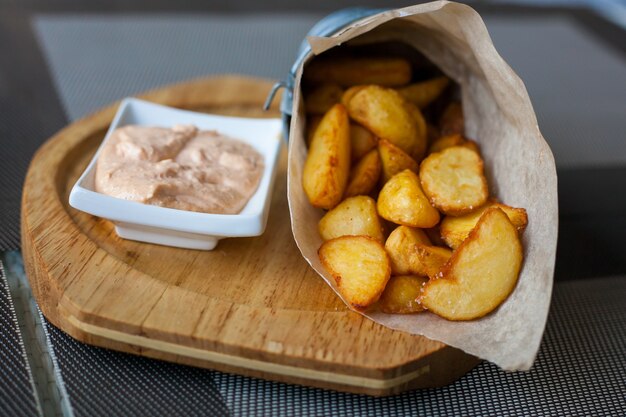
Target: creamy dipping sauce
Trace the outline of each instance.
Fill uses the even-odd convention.
[[[97,161],[95,180],[96,191],[110,196],[142,203],[183,210],[219,214],[237,214],[243,209],[256,190],[264,170],[263,156],[250,145],[222,135],[215,131],[201,131],[191,125],[179,125],[169,128],[151,127],[130,125],[116,129],[102,149]]]

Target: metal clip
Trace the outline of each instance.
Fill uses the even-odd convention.
[[[275,83],[269,93],[264,104],[263,108],[266,112],[270,107],[272,102],[276,94],[280,88],[287,88],[287,83],[283,81],[278,81],[280,82]]]

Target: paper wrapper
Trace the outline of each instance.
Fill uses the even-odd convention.
[[[386,12],[358,21],[331,38],[308,37],[313,53],[318,54],[351,40],[351,45],[396,40],[412,45],[460,85],[467,136],[476,139],[481,147],[491,194],[509,205],[526,208],[530,220],[523,237],[525,260],[516,289],[499,308],[485,317],[474,321],[452,322],[428,312],[412,315],[395,315],[378,312],[361,313],[384,326],[437,340],[494,363],[506,370],[528,370],[532,365],[542,338],[551,299],[558,227],[557,180],[554,160],[550,149],[539,131],[535,114],[523,82],[496,52],[482,19],[471,7],[456,3],[440,1]],[[293,115],[290,128],[288,191],[293,234],[302,254],[311,265],[341,297],[332,278],[320,263],[317,252],[322,242],[316,225],[325,212],[310,205],[302,188],[302,173],[307,151],[304,138],[305,119],[299,85],[303,70],[302,65],[296,75]]]

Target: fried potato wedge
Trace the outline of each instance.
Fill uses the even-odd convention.
[[[450,80],[444,76],[440,76],[428,80],[408,85],[397,90],[404,98],[416,105],[419,109],[423,109],[440,96],[441,94],[449,84]]]
[[[380,140],[378,144],[378,152],[379,152],[382,165],[383,181],[386,182],[398,173],[407,169],[417,173],[419,169],[419,165],[412,157],[390,142],[386,140]]]
[[[323,115],[334,105],[340,102],[344,91],[338,84],[326,83],[315,87],[305,97],[305,108],[307,114],[314,114]]]
[[[442,114],[439,120],[440,133],[443,136],[454,134],[464,134],[464,117],[461,103],[457,102],[451,102]]]
[[[450,248],[457,249],[467,237],[471,231],[476,225],[482,215],[487,209],[495,207],[499,208],[504,212],[520,234],[525,230],[528,222],[528,217],[525,209],[521,208],[516,208],[503,204],[495,202],[491,202],[478,209],[462,216],[447,216],[441,221],[440,228],[441,237]]]
[[[411,273],[414,253],[412,249],[416,244],[431,245],[431,242],[425,232],[421,229],[413,228],[405,226],[399,226],[390,233],[385,243],[385,249],[389,256],[393,275],[405,275]]]
[[[423,286],[429,278],[411,275],[403,275],[401,276],[392,276],[386,286],[384,291],[381,296],[379,302],[380,310],[386,313],[393,314],[408,314],[421,312],[425,310],[419,301]]]
[[[428,129],[427,124],[420,110],[416,106],[409,102],[406,102],[405,106],[410,115],[412,116],[416,123],[417,127],[419,140],[417,141],[413,151],[411,155],[416,161],[421,161],[424,157],[426,153],[428,145]]]
[[[374,57],[370,58],[364,57],[359,58],[351,57],[350,58],[316,59],[306,66],[303,75],[304,80],[309,83],[335,83],[345,87],[363,84],[375,84],[390,87],[401,86],[409,83],[412,76],[412,69],[410,64],[406,59],[398,58]]]
[[[480,154],[480,149],[476,142],[472,140],[464,138],[461,134],[450,134],[452,135],[442,136],[436,139],[431,145],[428,150],[428,154],[439,152],[450,147],[457,146],[463,146],[475,151]]]
[[[339,203],[345,191],[348,179],[350,167],[350,135],[348,114],[344,106],[336,103],[324,116],[313,136],[303,170],[303,188],[311,204],[316,207],[330,209]]]
[[[379,241],[384,241],[383,231],[383,227],[376,210],[376,203],[371,197],[365,196],[354,196],[346,199],[323,216],[318,225],[319,233],[323,240],[330,240],[341,236],[352,235],[358,235],[369,236]]]
[[[352,169],[344,197],[345,198],[360,195],[369,195],[377,184],[381,173],[381,162],[376,148],[362,158]]]
[[[454,253],[437,278],[429,281],[425,286],[421,301],[427,309],[440,316],[450,320],[470,320],[482,317],[494,310],[511,294],[517,282],[523,259],[523,250],[517,231],[505,213],[500,208],[490,208],[485,211],[476,226],[465,241]]]
[[[429,155],[420,165],[419,176],[423,190],[428,197],[432,205],[446,214],[461,215],[470,212],[484,204],[488,197],[488,190],[487,181],[483,172],[483,161],[477,152],[462,146],[454,146]]]
[[[350,117],[358,123],[364,126],[378,137],[389,141],[404,150],[407,154],[412,155],[420,149],[425,146],[426,140],[425,124],[423,129],[414,115],[410,111],[411,107],[409,103],[404,100],[401,95],[394,90],[374,85],[370,85],[359,89],[348,101],[347,106]]]
[[[323,243],[318,252],[321,262],[335,280],[338,289],[346,300],[355,308],[360,309],[366,308],[377,301],[382,293],[390,277],[391,271],[388,255],[379,241],[366,236],[343,236]]]
[[[340,102],[347,108],[351,99],[353,98],[356,93],[366,87],[368,86],[366,85],[359,85],[348,88],[343,94]]]
[[[435,226],[439,221],[440,217],[439,213],[430,203],[428,199],[422,190],[418,176],[413,172],[407,169],[397,174],[385,183],[378,197],[377,206],[379,214],[385,219],[397,224],[414,227],[427,228]]]
[[[378,140],[374,134],[362,126],[351,122],[350,127],[351,157],[352,161],[358,161],[377,146]]]

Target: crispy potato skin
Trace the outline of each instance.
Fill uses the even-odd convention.
[[[386,140],[380,140],[378,144],[378,151],[381,159],[383,178],[383,182],[386,182],[398,173],[407,169],[417,173],[419,169],[419,165],[412,157],[390,142]]]
[[[397,224],[414,227],[423,228],[429,228],[434,226],[439,222],[440,216],[438,212],[429,202],[421,187],[418,176],[413,172],[407,169],[397,174],[388,181],[383,187],[379,195],[377,205],[379,214],[385,219]]]
[[[364,156],[352,170],[350,176],[344,197],[345,198],[360,195],[369,195],[377,184],[381,173],[381,161],[377,150],[374,149]]]
[[[306,134],[306,139],[307,147],[310,147],[314,134],[321,121],[324,116],[316,115],[311,115],[307,117]]]
[[[439,152],[450,147],[457,146],[464,146],[475,151],[475,152],[480,153],[478,145],[473,141],[465,138],[459,134],[453,134],[449,135],[440,137],[433,142],[429,148],[428,154]]]
[[[428,130],[426,122],[420,110],[416,106],[409,102],[405,102],[405,107],[410,115],[415,120],[417,128],[419,138],[416,142],[415,146],[411,155],[416,161],[421,161],[424,157],[426,153],[428,145]]]
[[[364,309],[376,302],[382,293],[391,275],[391,270],[388,256],[380,242],[367,236],[343,236],[323,243],[318,252],[322,264],[335,280],[338,289],[346,300],[355,308]]]
[[[339,203],[345,191],[348,179],[350,167],[350,138],[348,114],[344,106],[336,103],[326,114],[315,131],[303,169],[303,188],[311,204],[316,207],[330,209]]]
[[[367,87],[367,85],[357,85],[347,89],[342,96],[341,101],[342,104],[347,108],[348,108],[350,100],[353,98],[356,93],[363,89]]]
[[[413,249],[417,244],[428,245],[432,244],[425,232],[421,229],[413,228],[405,226],[399,226],[391,232],[385,243],[385,249],[389,256],[393,275],[406,275],[412,273],[414,261],[413,262],[414,253]]]
[[[352,122],[350,125],[351,156],[353,162],[359,160],[372,150],[376,148],[378,143],[378,138],[371,132],[364,127]]]
[[[350,235],[358,235],[369,236],[379,241],[384,241],[383,228],[376,210],[376,203],[371,197],[365,196],[354,196],[346,199],[323,216],[318,225],[318,230],[323,240],[329,240],[343,236]]]
[[[500,208],[494,207],[486,210],[468,237],[454,253],[450,259],[444,266],[436,279],[431,279],[425,286],[421,301],[428,310],[449,320],[470,320],[482,317],[493,311],[511,294],[517,282],[523,259],[523,250],[517,231],[507,216]]]
[[[419,109],[423,109],[440,96],[441,94],[449,84],[449,79],[444,76],[440,76],[422,82],[414,83],[398,89],[397,90],[404,98],[416,105]]]
[[[389,314],[409,314],[421,312],[425,310],[419,301],[421,294],[422,288],[428,279],[425,277],[410,275],[404,275],[400,276],[392,276],[387,284],[383,293],[379,301],[380,310]]]
[[[423,117],[419,122],[416,115],[410,111],[417,108],[404,100],[401,95],[394,90],[373,85],[369,85],[361,88],[354,93],[348,101],[347,106],[350,117],[358,123],[364,126],[378,137],[389,141],[403,150],[409,155],[413,155],[426,147],[426,132],[425,123],[422,127]]]
[[[454,134],[464,134],[464,118],[463,111],[461,103],[457,102],[451,102],[447,107],[440,118],[439,124],[440,130],[441,135],[444,136]]]
[[[306,95],[305,104],[306,113],[309,114],[323,115],[334,105],[340,101],[344,91],[338,84],[326,83],[315,87]]]
[[[440,230],[441,236],[447,245],[453,249],[459,247],[476,225],[482,214],[488,209],[494,207],[500,208],[504,212],[515,227],[518,233],[522,234],[525,229],[528,222],[528,217],[525,209],[521,208],[516,208],[495,202],[490,202],[480,208],[465,215],[461,216],[446,216],[442,221],[440,225]]]
[[[390,87],[401,86],[409,83],[412,76],[412,69],[410,64],[407,60],[400,58],[335,58],[331,59],[314,59],[306,68],[304,75],[304,79],[309,83],[320,83],[329,82],[338,84],[344,87],[349,87],[362,84],[375,84]]]
[[[446,214],[455,215],[461,215],[470,212],[483,205],[489,196],[487,182],[483,170],[483,161],[478,153],[464,146],[453,146],[430,155],[420,164],[419,176],[423,190],[428,197],[432,205]]]

